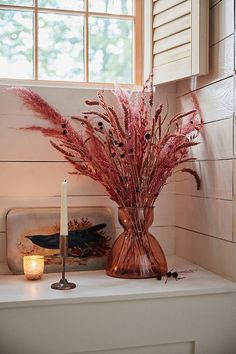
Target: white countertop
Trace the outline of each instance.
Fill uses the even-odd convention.
[[[236,292],[236,283],[232,282],[180,258],[172,256],[168,258],[169,269],[173,269],[173,271],[192,270],[191,272],[179,273],[179,276],[186,278],[177,281],[171,277],[167,282],[165,277],[161,280],[156,280],[155,278],[138,280],[134,279],[128,280],[108,277],[104,270],[66,273],[66,277],[68,281],[76,283],[77,287],[75,289],[62,291],[50,289],[51,284],[60,280],[61,273],[45,274],[41,280],[33,281],[26,280],[23,275],[4,275],[0,276],[0,308],[36,306],[79,303],[121,301],[126,300],[147,299],[214,294]]]

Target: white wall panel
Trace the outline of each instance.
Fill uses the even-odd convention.
[[[179,173],[176,177],[176,193],[179,194],[188,195],[211,198],[219,199],[232,200],[232,188],[233,164],[232,160],[218,160],[214,161],[202,161],[185,164],[183,167],[191,168],[197,172],[200,178],[201,182],[201,189],[197,191],[195,179],[190,174],[186,173]]]
[[[208,235],[216,237],[225,240],[232,241],[232,237],[233,229],[232,225],[233,219],[233,205],[232,201],[223,200],[197,197],[193,197],[185,195],[176,195],[176,225],[183,228]]]
[[[212,45],[220,41],[234,33],[234,0],[222,0],[213,7],[210,11],[210,45]]]
[[[176,228],[176,251],[179,256],[189,260],[203,267],[221,275],[225,277],[231,278],[236,282],[236,276],[235,272],[236,264],[236,244],[231,242],[226,242],[225,240],[221,240],[214,237],[208,237],[205,235],[200,234],[196,232],[185,230],[180,228]]]
[[[205,86],[222,79],[230,76],[234,74],[234,34],[217,43],[209,48],[209,74],[201,76],[195,76],[189,79],[179,81],[177,84],[177,96],[178,96]]]
[[[21,196],[23,197],[9,197],[11,196],[1,197],[0,195],[0,232],[5,231],[5,217],[8,210],[12,208],[35,207],[60,207],[60,197],[59,195],[55,197],[44,196],[32,197]],[[154,219],[153,226],[171,226],[175,225],[175,195],[162,193],[158,198],[155,204],[154,215]],[[85,206],[106,206],[112,208],[115,222],[116,226],[120,226],[117,216],[117,207],[115,203],[111,201],[108,196],[87,196],[89,195],[80,196],[68,196],[68,206],[74,207]]]
[[[50,143],[50,138],[43,136],[40,132],[32,131],[26,131],[19,129],[35,125],[46,126],[43,121],[30,115],[14,114],[8,115],[0,115],[0,131],[5,133],[1,134],[0,145],[0,161],[65,161],[62,154],[52,147]]]
[[[204,125],[197,140],[199,144],[190,149],[190,155],[198,159],[203,160],[229,159],[233,159],[233,157],[233,117],[230,118],[208,123]]]
[[[231,276],[236,282],[235,261],[236,224],[235,189],[235,165],[234,161],[235,153],[235,138],[236,134],[234,118],[235,112],[235,79],[234,66],[235,62],[234,25],[235,1],[231,0],[210,0],[210,71],[208,75],[187,79],[177,83],[177,97],[181,97],[182,103],[178,110],[190,108],[190,100],[188,92],[193,91],[197,95],[205,124],[198,138],[200,144],[191,149],[190,156],[195,157],[199,160],[194,164],[202,178],[202,189],[197,192],[193,181],[190,176],[176,183],[177,193],[181,193],[176,198],[176,223],[177,227],[176,250],[177,254],[218,273],[224,276]],[[175,179],[181,179],[177,175]]]
[[[213,85],[210,85],[196,91],[195,91],[202,113],[204,122],[210,122],[219,120],[233,115],[233,89],[234,81],[233,76],[229,78],[218,82]],[[192,108],[192,103],[191,98],[189,94],[179,97],[178,100],[178,111],[186,111]]]
[[[69,172],[74,172],[73,166],[66,162],[36,162],[32,163],[28,162],[0,162],[0,196],[35,196],[33,197],[42,196],[54,196],[60,194],[60,182],[66,179],[68,182],[68,193],[75,195],[103,195],[107,194],[104,188],[97,182],[85,176],[70,175]]]

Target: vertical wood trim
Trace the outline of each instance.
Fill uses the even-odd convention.
[[[198,73],[201,73],[201,75],[208,74],[209,72],[209,0],[200,0],[200,17],[199,33],[200,31],[199,40],[199,62],[200,60]]]
[[[143,27],[142,25],[143,31],[143,81],[144,83],[148,76],[153,70],[153,59],[154,61],[153,54],[153,28],[151,19],[152,19],[153,4],[153,0],[145,0],[145,4],[143,4]]]
[[[84,78],[85,82],[89,82],[89,37],[88,39],[89,35],[88,29],[89,31],[88,24],[88,0],[85,0],[85,7],[84,26],[84,70],[85,74]]]
[[[38,0],[35,0],[34,18],[34,34],[33,51],[33,74],[34,80],[38,80]]]
[[[133,28],[134,33],[133,40],[133,57],[133,82],[137,85],[141,85],[142,83],[142,71],[143,53],[142,32],[143,24],[142,17],[143,7],[144,5],[142,0],[135,0],[134,4],[135,6],[134,12],[135,10],[135,12]],[[149,17],[149,21],[151,22],[150,19]]]
[[[192,15],[191,17],[191,21],[192,53],[192,75],[198,75],[199,73],[203,74],[207,74],[209,69],[209,27],[208,23],[209,15],[209,0],[191,0],[191,11]]]
[[[236,71],[236,1],[234,1],[233,9],[234,17],[234,71]]]

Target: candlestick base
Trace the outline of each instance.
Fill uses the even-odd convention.
[[[52,289],[59,290],[67,290],[72,289],[76,287],[76,284],[74,283],[68,282],[67,279],[62,279],[57,283],[53,283],[51,286]]]

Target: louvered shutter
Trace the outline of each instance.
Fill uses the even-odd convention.
[[[157,84],[177,80],[194,75],[200,75],[208,73],[209,29],[209,0],[153,0],[153,65],[154,83]]]

